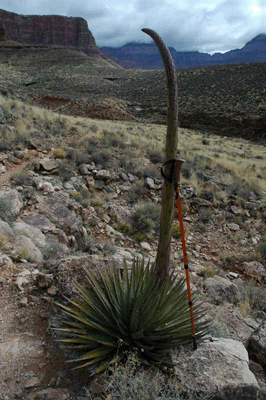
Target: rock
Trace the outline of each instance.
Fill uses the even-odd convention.
[[[237,231],[240,229],[239,225],[235,223],[229,223],[228,226],[228,228],[232,231],[236,232]]]
[[[253,202],[248,202],[244,203],[244,208],[250,210],[256,210],[254,211],[261,209],[262,207],[262,202],[260,201],[251,201]]]
[[[0,164],[0,175],[6,172],[6,167],[4,165]],[[1,119],[1,115],[0,117]]]
[[[19,235],[15,237],[14,242],[15,249],[17,253],[21,258],[31,262],[36,262],[40,263],[43,261],[43,257],[41,252],[34,244],[31,239],[26,236],[22,235]]]
[[[27,297],[23,297],[19,302],[22,307],[23,305],[23,307],[27,306],[28,302],[28,301]]]
[[[117,231],[109,225],[106,225],[106,232],[108,236],[109,236],[113,235],[121,238],[124,236],[119,232]]]
[[[27,381],[26,382],[24,386],[26,387],[24,388],[30,388],[40,386],[40,382],[39,378],[35,377],[32,378]]]
[[[266,317],[263,322],[261,324],[251,335],[249,339],[247,349],[249,353],[250,357],[256,361],[264,368],[266,367]]]
[[[258,279],[256,280],[261,280],[261,279],[266,277],[266,270],[264,266],[259,262],[255,261],[251,261],[253,262],[243,262],[244,272],[245,274],[249,276]]]
[[[145,242],[141,242],[140,244],[143,249],[147,251],[151,251],[151,247],[149,243]]]
[[[228,302],[234,304],[238,304],[241,299],[241,294],[237,286],[231,282],[224,278],[217,276],[213,278],[209,278],[205,280],[204,285],[206,291],[208,296],[212,298],[212,299],[216,304],[220,304],[224,302]]]
[[[1,191],[0,192],[0,218],[5,221],[8,222],[13,220],[17,217],[20,212],[21,208],[23,207],[23,203],[21,201],[21,197],[18,191],[14,189],[13,190]]]
[[[174,370],[177,381],[181,385],[184,390],[192,389],[198,393],[212,394],[218,400],[258,400],[259,387],[256,378],[249,369],[249,361],[248,354],[244,346],[241,342],[230,339],[218,338],[211,342],[204,342],[199,344],[197,351],[187,348],[180,352],[173,352],[172,357],[174,364]]]
[[[0,254],[0,271],[1,269],[3,270],[14,269],[15,266],[12,261],[11,258],[6,255],[4,255]]]
[[[3,236],[10,239],[11,238],[14,236],[14,232],[13,231],[7,222],[5,222],[1,220],[0,221],[0,235],[4,235]]]
[[[151,190],[155,190],[156,188],[154,181],[152,178],[145,178],[145,179],[144,183],[147,188]]]
[[[40,230],[40,229],[34,227],[22,221],[17,221],[12,224],[13,233],[14,231],[15,235],[22,235],[26,236],[31,239],[31,240],[34,244],[36,246],[41,249],[42,249],[47,246],[46,240],[44,235]]]
[[[50,173],[55,172],[58,168],[58,167],[57,163],[53,160],[49,158],[45,158],[39,161],[39,167],[38,169],[42,171],[46,171]]]
[[[17,277],[15,283],[18,288],[23,292],[26,286],[29,285],[31,274],[32,273],[28,270],[23,270]]]
[[[119,180],[119,176],[111,171],[102,169],[102,170],[97,171],[95,177],[96,180],[100,180],[104,182],[109,181],[117,181]]]
[[[96,45],[94,37],[88,28],[88,25],[86,19],[54,15],[50,16],[31,15],[25,16],[3,10],[1,10],[0,23],[4,23],[6,30],[6,39],[22,43],[28,45],[38,45],[56,47],[66,47],[75,50],[81,51],[89,55],[100,55],[99,49]]]
[[[49,182],[39,182],[37,186],[37,190],[42,191],[49,193],[53,193],[54,192],[54,188],[53,185]]]
[[[41,232],[45,232],[45,233],[53,229],[55,226],[50,220],[50,219],[46,217],[42,214],[38,212],[34,211],[34,212],[28,215],[25,220],[28,224],[34,227],[39,229]]]
[[[204,208],[206,207],[207,208],[212,206],[212,203],[210,201],[200,198],[193,198],[192,197],[191,202],[192,207],[193,205]]]
[[[68,389],[64,388],[49,388],[38,391],[35,391],[27,394],[25,398],[25,400],[37,400],[41,399],[52,400],[64,400],[71,399]]]
[[[127,207],[117,204],[112,204],[107,207],[106,211],[112,218],[114,217],[117,222],[121,223],[125,222],[129,223],[131,220],[132,214],[132,210],[129,209],[129,207]]]
[[[34,284],[38,286],[38,287],[42,289],[51,287],[51,286],[53,283],[53,276],[54,275],[41,272],[38,270],[34,270],[32,274],[32,279]]]

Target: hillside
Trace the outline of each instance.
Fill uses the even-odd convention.
[[[108,60],[86,56],[79,52],[68,49],[23,48],[19,49],[0,47],[0,65],[1,69],[0,82],[1,89],[16,96],[22,96],[44,106],[51,107],[63,113],[99,118],[147,121],[158,123],[166,123],[167,102],[165,74],[163,70],[126,70],[110,64]],[[177,69],[179,92],[179,119],[181,127],[194,128],[223,135],[244,137],[261,142],[265,141],[266,107],[266,95],[265,88],[261,83],[266,81],[266,63],[221,65],[195,68]]]
[[[75,294],[75,281],[85,284],[84,267],[95,273],[110,264],[122,269],[125,259],[131,269],[134,257],[153,261],[157,251],[162,179],[159,169],[164,159],[163,151],[166,129],[164,125],[124,121],[113,121],[67,116],[30,105],[21,93],[23,101],[14,100],[10,95],[0,96],[0,350],[0,391],[2,399],[49,400],[107,400],[115,390],[112,386],[106,389],[109,377],[90,377],[90,369],[73,371],[66,361],[70,358],[69,351],[63,349],[53,339],[55,335],[54,329],[61,321],[57,303]],[[190,383],[194,394],[191,399],[203,400],[218,398],[213,394],[226,392],[228,399],[246,400],[247,389],[252,393],[252,400],[265,393],[265,350],[266,281],[265,194],[266,190],[265,147],[242,139],[228,138],[180,128],[179,133],[180,156],[187,161],[182,169],[181,190],[189,264],[193,289],[202,303],[204,317],[211,320],[208,337],[194,353],[189,345],[187,349],[189,361],[184,361],[185,353],[176,353],[174,376],[159,375],[151,369],[144,376],[148,384],[138,386],[138,393],[152,385],[152,391],[157,390],[161,378],[172,382],[171,388],[175,400],[187,399],[184,393]],[[175,216],[171,253],[171,267],[178,279],[184,277],[179,221]],[[115,388],[121,391],[137,384],[131,369],[120,369],[119,364],[116,372],[123,381]],[[167,387],[159,385],[160,397],[165,400]],[[181,378],[187,365],[193,365],[193,371],[186,371],[186,379]],[[153,308],[154,300],[151,296],[148,309]],[[147,395],[143,400],[153,398]]]
[[[202,53],[198,51],[177,51],[173,48],[170,47],[171,54],[177,68],[185,68],[223,64],[247,63],[260,62],[266,62],[266,34],[260,34],[247,43],[243,48],[229,51],[225,53],[216,53],[212,55],[206,53]],[[142,43],[129,43],[119,48],[109,47],[101,47],[100,50],[105,54],[120,63],[123,67],[128,68],[153,69],[162,69],[163,65],[162,61],[154,43],[150,44]]]

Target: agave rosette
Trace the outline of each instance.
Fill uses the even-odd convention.
[[[77,294],[76,298],[68,299],[69,305],[58,304],[63,310],[64,318],[61,322],[61,328],[55,328],[60,336],[59,341],[73,349],[74,358],[70,361],[77,362],[79,367],[89,367],[94,374],[108,367],[111,362],[125,358],[128,351],[138,351],[141,359],[144,363],[168,366],[172,366],[169,354],[169,349],[179,346],[192,344],[192,330],[190,313],[184,279],[178,280],[173,274],[162,282],[156,278],[155,266],[150,264],[145,266],[144,262],[136,259],[129,270],[125,262],[123,271],[114,266],[100,270],[97,279],[94,272],[87,269],[84,270],[88,284],[88,288],[77,283],[76,288]],[[208,324],[201,321],[202,313],[197,305],[194,309],[194,317],[196,325],[196,340],[201,339],[206,334]]]

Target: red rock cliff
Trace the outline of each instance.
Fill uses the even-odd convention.
[[[82,51],[89,55],[95,55],[100,53],[93,36],[88,27],[86,20],[82,18],[76,18],[52,15],[50,16],[40,16],[34,15],[26,16],[13,13],[0,9],[0,23],[4,24],[6,31],[6,40],[12,40],[27,45],[43,45],[51,47],[56,47],[60,46],[74,49]]]

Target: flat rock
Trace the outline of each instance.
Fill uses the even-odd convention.
[[[218,338],[211,341],[201,343],[195,352],[191,348],[187,348],[180,352],[173,352],[172,359],[175,365],[174,369],[177,380],[187,390],[192,389],[198,393],[212,394],[216,400],[258,400],[259,388],[256,378],[249,369],[249,359],[247,351],[242,343],[232,339]]]
[[[53,160],[49,158],[45,158],[39,161],[39,168],[40,170],[44,170],[50,172],[51,172],[59,167],[58,166],[57,163]]]

